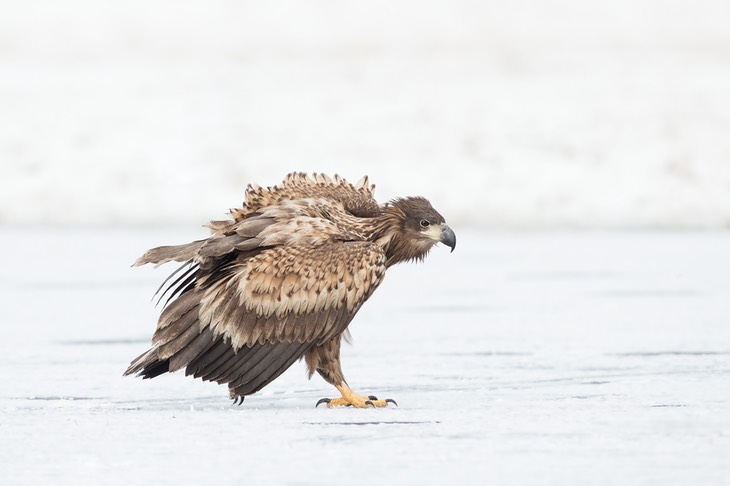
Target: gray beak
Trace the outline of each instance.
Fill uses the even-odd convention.
[[[454,233],[450,227],[445,224],[441,224],[441,231],[440,242],[450,247],[452,253],[455,248],[456,244],[456,237]]]

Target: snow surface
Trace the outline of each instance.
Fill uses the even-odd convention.
[[[146,381],[121,375],[130,360],[146,349],[157,315],[149,298],[170,269],[129,268],[129,264],[151,245],[185,242],[204,235],[193,231],[84,231],[0,230],[4,262],[0,270],[2,324],[0,384],[0,476],[3,485],[60,484],[457,484],[730,485],[730,306],[729,233],[597,233],[511,234],[456,231],[460,242],[454,254],[436,247],[424,265],[398,265],[351,325],[355,344],[344,348],[344,372],[354,389],[396,399],[401,406],[382,410],[314,409],[315,401],[336,391],[317,377],[307,382],[302,362],[240,407],[230,406],[225,387],[187,378],[178,373]]]
[[[451,222],[507,228],[562,227],[624,228],[689,227],[730,227],[730,1],[599,0],[435,1],[297,2],[64,0],[4,2],[0,19],[0,224],[29,225],[199,224],[240,203],[246,183],[275,184],[290,170],[337,172],[352,180],[369,173],[381,198],[418,194],[428,196]]]

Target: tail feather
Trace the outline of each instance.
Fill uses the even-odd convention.
[[[149,367],[145,368],[143,373],[139,375],[144,379],[150,379],[156,377],[165,373],[169,372],[169,359],[161,361],[157,361]]]
[[[206,240],[197,240],[190,243],[180,245],[168,246],[162,246],[148,250],[143,256],[136,260],[133,266],[140,266],[149,263],[153,263],[159,266],[164,263],[171,261],[185,262],[193,259],[197,251],[202,247]]]

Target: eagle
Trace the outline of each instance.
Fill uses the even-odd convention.
[[[380,205],[374,198],[374,188],[365,176],[355,185],[336,175],[290,173],[279,186],[265,187],[247,185],[243,207],[230,210],[230,220],[210,222],[210,237],[185,244],[150,249],[132,265],[182,263],[156,291],[166,301],[152,339],[152,347],[132,361],[125,373],[150,378],[183,369],[186,375],[228,385],[230,398],[240,405],[246,396],[256,393],[278,377],[303,356],[310,378],[316,372],[339,391],[341,397],[320,399],[315,406],[386,407],[395,400],[357,394],[346,383],[340,361],[340,345],[354,316],[383,280],[387,269],[400,262],[421,261],[438,241],[454,249],[457,239],[439,212],[424,197],[404,197]]]

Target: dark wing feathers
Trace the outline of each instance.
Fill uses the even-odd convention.
[[[234,354],[233,350],[229,342],[222,338],[215,347],[207,354],[199,356],[193,363],[194,376],[210,380],[210,376],[214,372],[226,361]],[[202,359],[202,363],[197,363],[197,359]],[[186,370],[186,374],[188,374],[187,369]]]
[[[181,279],[179,278],[174,281],[170,285],[166,287],[167,283],[176,275],[182,271],[187,268],[183,275],[187,274],[192,270],[190,269],[196,268],[194,263],[192,260],[186,262],[181,265],[165,279],[156,291],[154,295],[160,294],[160,301],[164,294],[166,293],[178,283]],[[161,294],[159,293],[165,288],[164,292]]]
[[[197,272],[197,268],[191,268],[168,286],[159,296],[157,303],[158,306],[162,300],[165,299],[164,308],[173,300],[187,291],[194,288]]]
[[[195,309],[197,311],[202,293],[201,291],[191,291],[184,294],[163,310],[159,319],[156,333],[153,336],[153,342],[158,342],[158,333],[179,320],[184,315]]]
[[[214,381],[221,383],[225,381],[222,379],[241,363],[245,364],[258,349],[250,348],[244,348],[236,352],[234,349],[231,353],[226,353],[225,358],[220,361],[218,366],[212,370],[209,376],[203,376],[203,380]]]
[[[200,378],[210,365],[224,354],[232,349],[230,345],[222,336],[218,336],[210,347],[205,352],[200,354],[191,361],[186,368],[185,375],[192,375],[196,378]],[[212,330],[208,328],[204,331],[213,334]]]
[[[249,369],[248,372],[230,383],[229,386],[235,395],[248,395],[256,392],[265,386],[276,378],[288,368],[291,364],[302,356],[311,345],[308,343],[288,343],[276,345],[276,349],[271,350],[254,366]]]
[[[169,358],[169,367],[170,371],[176,371],[187,366],[197,357],[207,353],[216,341],[216,337],[211,330],[207,329],[201,332],[186,346]]]
[[[192,312],[184,316],[188,318],[179,320],[180,327],[186,326],[185,330],[169,341],[165,342],[158,347],[158,359],[168,359],[187,347],[200,333],[199,323],[196,316],[191,316]]]

